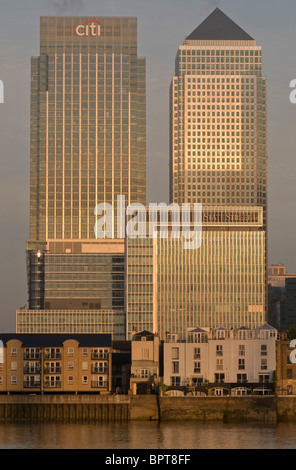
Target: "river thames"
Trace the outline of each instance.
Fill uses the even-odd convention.
[[[108,423],[84,423],[10,423],[0,424],[0,449],[129,449],[278,449],[296,449],[296,423],[283,423],[271,425],[256,424],[234,424],[183,422],[146,422]]]

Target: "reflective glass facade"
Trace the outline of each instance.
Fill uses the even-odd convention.
[[[126,327],[125,320],[125,314],[113,311],[99,310],[49,310],[44,309],[40,310],[17,310],[16,315],[16,333],[50,333],[54,334],[61,333],[107,333],[112,335],[112,340],[125,340],[125,331]]]
[[[266,307],[265,296],[265,232],[262,228],[263,224],[263,213],[262,208],[235,207],[207,207],[203,214],[202,241],[200,248],[194,249],[184,249],[184,238],[175,239],[170,231],[167,238],[127,239],[127,264],[126,272],[127,280],[127,337],[130,338],[137,331],[147,330],[159,333],[161,339],[165,339],[166,333],[170,332],[182,334],[191,326],[236,328],[244,325],[251,328],[264,324]]]
[[[114,205],[118,194],[125,195],[127,204],[134,202],[146,203],[146,121],[145,59],[137,57],[137,18],[42,17],[40,27],[40,57],[32,57],[31,86],[31,192],[30,240],[65,239],[82,239],[95,238],[94,227],[96,220],[94,209],[98,203],[107,202]]]
[[[198,202],[204,205],[261,206],[264,210],[264,227],[266,225],[267,184],[266,93],[266,79],[262,75],[261,49],[254,40],[202,40],[186,39],[179,48],[176,59],[176,71],[171,83],[170,94],[170,200],[176,202]]]

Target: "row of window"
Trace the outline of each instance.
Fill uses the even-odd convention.
[[[108,358],[108,353],[109,355],[108,349],[91,349],[91,351],[87,348],[82,348],[82,356],[87,357],[90,351],[92,357],[104,358]],[[25,360],[26,359],[41,359],[41,352],[40,348],[27,348],[23,350]],[[44,353],[45,359],[48,355],[51,358],[60,358],[61,354],[61,348],[45,348]],[[15,358],[18,354],[18,348],[14,347],[11,350],[11,356]],[[69,347],[67,351],[68,357],[74,357],[74,348]]]
[[[173,348],[172,349],[172,359],[177,361],[180,357],[179,356],[179,348],[175,347]],[[223,356],[223,345],[216,345],[216,356]],[[245,353],[246,349],[245,345],[240,345],[239,344],[238,349],[239,356],[245,356]],[[194,348],[194,359],[199,359],[201,355],[201,349],[199,348]],[[267,345],[261,345],[261,356],[267,356]]]
[[[45,376],[45,386],[53,386],[57,384],[61,384],[61,376]],[[24,381],[24,385],[28,384],[32,386],[40,386],[40,376],[35,376],[33,382],[29,377]],[[91,381],[103,386],[103,385],[107,386],[106,378],[103,376],[94,376]],[[11,376],[11,384],[15,386],[18,382],[18,376]],[[82,376],[81,380],[83,385],[87,385],[89,382],[88,376]],[[68,385],[74,384],[74,376],[68,376],[67,381]],[[3,376],[0,375],[0,385],[4,384],[3,383]]]
[[[179,376],[171,376],[170,379],[170,385],[173,386],[181,386],[181,377]],[[269,383],[271,379],[270,378],[269,374],[259,374],[258,379],[260,384],[261,383]],[[217,383],[225,382],[225,374],[221,373],[216,373],[214,376],[214,381]],[[248,382],[248,378],[247,374],[237,374],[237,383],[246,383]],[[196,378],[192,377],[191,380],[192,384],[201,384],[204,382],[203,377]]]

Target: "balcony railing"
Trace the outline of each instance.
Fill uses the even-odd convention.
[[[24,381],[24,388],[40,388],[40,382],[33,382],[35,383]]]
[[[46,360],[50,359],[54,360],[57,359],[55,360],[61,359],[61,353],[46,353],[45,352],[44,357]]]
[[[40,366],[32,367],[25,366],[24,369],[24,374],[40,374]]]
[[[40,360],[41,354],[39,353],[24,353],[24,360]]]
[[[49,388],[61,388],[61,381],[57,381],[53,382],[49,381],[45,381],[44,383],[44,387]]]
[[[94,360],[108,360],[109,354],[107,353],[103,354],[92,352],[91,355],[91,359]]]
[[[53,368],[49,367],[45,367],[44,370],[44,374],[60,374],[61,372],[61,367],[57,367]]]
[[[91,372],[97,374],[107,374],[109,372],[109,368],[107,367],[102,367],[104,368],[93,366],[91,368]]]
[[[97,381],[92,381],[91,383],[91,387],[94,388],[108,388],[108,381],[99,382]]]

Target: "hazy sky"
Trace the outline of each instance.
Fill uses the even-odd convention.
[[[263,72],[268,78],[269,220],[269,263],[285,263],[290,272],[296,272],[296,211],[295,207],[296,199],[296,105],[289,102],[290,81],[296,77],[296,0],[103,0],[2,0],[0,7],[0,78],[4,83],[5,104],[0,104],[1,171],[0,176],[0,293],[0,332],[15,332],[15,309],[27,303],[25,245],[29,235],[29,191],[30,57],[39,55],[39,17],[48,15],[119,16],[138,16],[138,55],[147,57],[147,175],[148,202],[168,202],[168,89],[174,70],[174,61],[179,44],[218,6],[253,37],[263,49]]]

